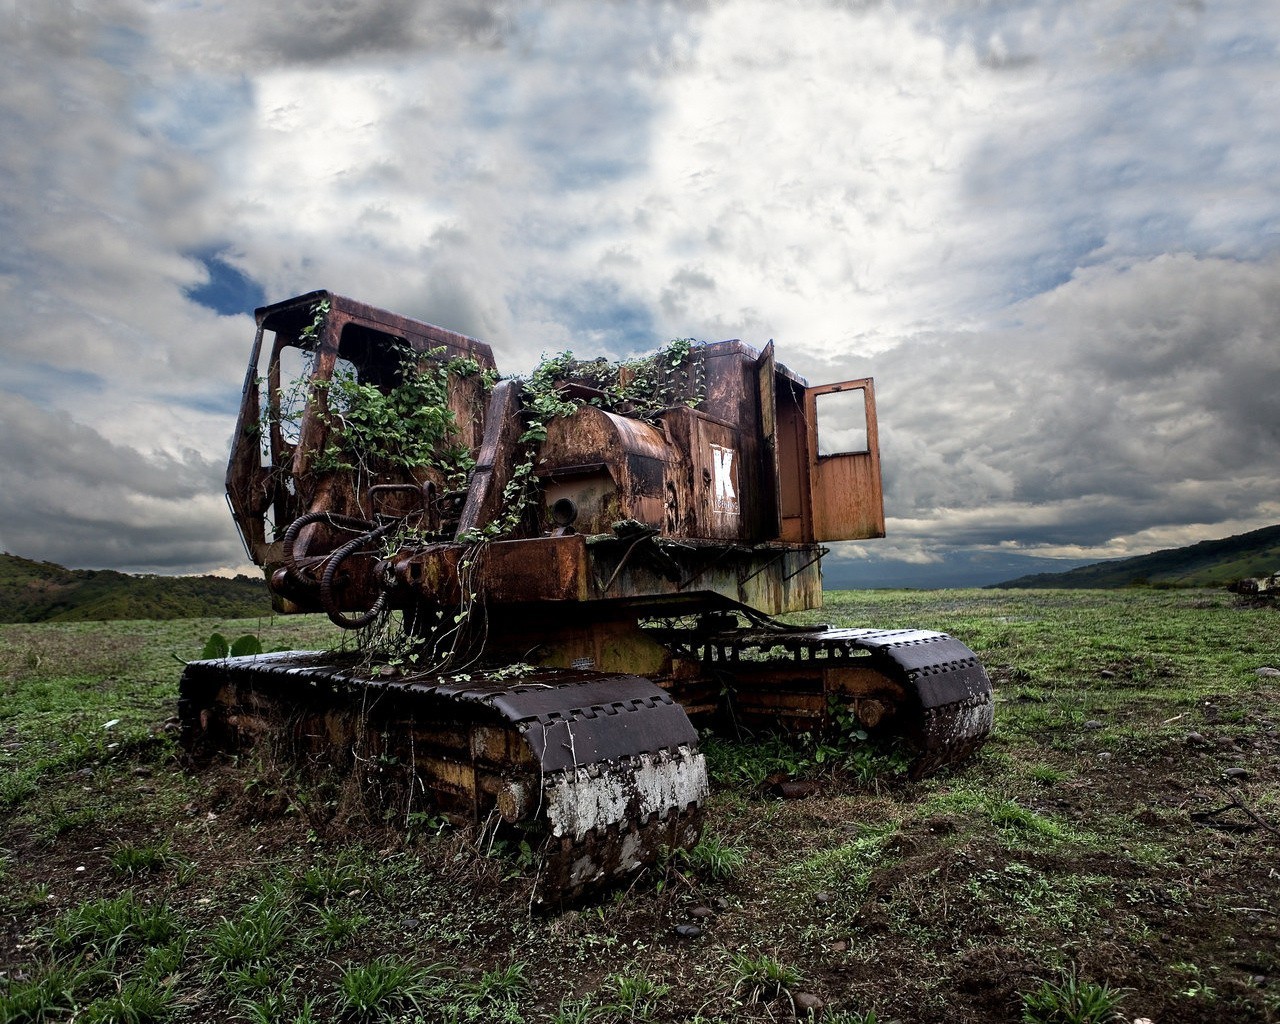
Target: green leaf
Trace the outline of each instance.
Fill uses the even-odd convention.
[[[226,658],[230,652],[230,647],[227,640],[222,634],[215,632],[209,637],[204,646],[201,655],[202,659],[207,660]]]
[[[231,656],[237,657],[263,654],[263,647],[258,637],[252,634],[245,634],[236,639],[231,645],[229,652]]]

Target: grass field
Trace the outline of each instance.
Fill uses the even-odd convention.
[[[951,631],[981,654],[997,690],[997,730],[975,762],[921,783],[904,779],[892,750],[706,739],[715,784],[702,843],[629,888],[566,913],[530,912],[531,855],[512,842],[476,850],[474,836],[422,813],[386,822],[335,799],[333,786],[301,785],[284,770],[248,759],[191,772],[167,732],[182,660],[197,657],[209,633],[259,632],[267,649],[332,644],[333,628],[318,620],[124,622],[0,628],[0,1021],[680,1021],[789,1020],[822,1002],[822,1019],[835,1022],[1280,1021],[1280,678],[1257,670],[1280,665],[1280,611],[1242,606],[1220,591],[1067,591],[838,592],[810,619],[845,625],[920,626]],[[782,774],[815,781],[816,794],[788,802],[772,797],[766,780]]]

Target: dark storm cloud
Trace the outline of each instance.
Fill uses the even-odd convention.
[[[1183,524],[1249,521],[1275,504],[1273,480],[1280,476],[1280,353],[1272,325],[1280,322],[1280,260],[1259,264],[1185,256],[1156,258],[1120,274],[1082,273],[1073,281],[1016,309],[1020,322],[1000,330],[914,341],[876,357],[889,511],[930,545],[997,545],[1015,536],[1024,549],[1062,545],[1099,546],[1120,535]]]
[[[221,500],[221,467],[190,450],[178,456],[148,455],[131,447],[112,443],[96,431],[13,393],[0,392],[0,464],[5,467],[5,484],[0,490],[0,547],[8,551],[77,567],[111,567],[147,571],[188,571],[232,561],[236,556],[236,543],[226,524]]]
[[[517,20],[511,4],[497,0],[310,0],[306,3],[279,4],[254,0],[229,0],[216,4],[162,4],[148,8],[149,24],[163,41],[168,55],[182,64],[204,68],[240,68],[249,73],[273,66],[312,66],[353,59],[367,60],[460,48],[491,49],[502,45]]]
[[[288,61],[310,62],[461,45],[495,46],[501,42],[506,31],[509,3],[448,0],[426,3],[415,0],[313,0],[295,7],[288,17],[282,18],[266,4],[243,4],[240,13],[255,27],[250,35],[262,48]]]

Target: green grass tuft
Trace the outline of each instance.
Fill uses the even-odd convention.
[[[1056,981],[1043,981],[1038,989],[1022,996],[1022,1024],[1109,1024],[1120,1019],[1118,1008],[1124,996],[1123,991],[1112,989],[1108,985],[1079,980],[1073,968]]]
[[[443,977],[442,965],[421,966],[393,956],[382,956],[368,963],[345,969],[337,983],[338,1000],[345,1019],[357,1022],[390,1021],[406,1010],[423,1013],[423,1006]]]
[[[162,903],[149,907],[138,903],[132,889],[117,897],[95,900],[70,909],[60,916],[53,926],[53,939],[58,946],[78,950],[88,949],[100,956],[113,956],[118,952],[138,945],[155,946],[166,944],[178,933],[179,925],[176,915]]]

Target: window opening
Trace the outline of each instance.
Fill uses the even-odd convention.
[[[271,397],[282,441],[290,446],[296,445],[299,439],[301,421],[305,407],[309,380],[314,362],[314,353],[292,345],[284,345],[279,351],[278,393]]]
[[[817,434],[818,452],[820,456],[869,452],[865,388],[852,388],[847,390],[826,392],[816,395]]]

